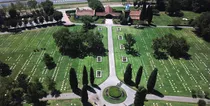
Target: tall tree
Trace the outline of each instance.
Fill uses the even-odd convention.
[[[83,87],[81,93],[81,99],[82,103],[87,103],[88,101],[88,96],[87,89],[87,85],[83,85]]]
[[[94,22],[93,18],[90,16],[83,16],[81,20],[83,23],[83,27],[85,30],[86,31],[91,28],[92,28],[91,23]]]
[[[131,84],[132,80],[132,68],[130,63],[129,63],[126,68],[124,75],[124,82],[127,84]]]
[[[37,5],[38,4],[36,0],[29,0],[27,3],[27,4],[30,9],[34,8],[32,9],[36,9]]]
[[[192,10],[192,1],[194,0],[182,0],[180,1],[181,7],[183,10]]]
[[[16,18],[17,17],[17,13],[16,9],[12,8],[9,10],[10,19],[11,18]]]
[[[56,65],[53,59],[53,57],[52,57],[47,53],[45,53],[43,59],[43,60],[46,65],[48,69],[52,69],[55,68]]]
[[[12,71],[10,69],[9,65],[7,65],[7,64],[0,61],[0,76],[4,77],[10,75]]]
[[[161,11],[165,11],[166,5],[165,4],[165,0],[156,0],[156,8]]]
[[[58,22],[59,20],[60,22],[63,16],[62,12],[58,11],[55,11],[53,14],[54,19]]]
[[[28,77],[27,79],[28,76],[24,74],[20,74],[17,78],[17,81],[16,79],[18,87],[20,87],[25,91],[26,91],[29,83]]]
[[[48,90],[53,91],[56,89],[56,87],[55,89],[56,84],[54,80],[48,77],[47,76],[46,83]]]
[[[149,5],[147,9],[147,18],[148,24],[151,24],[153,17],[153,11],[151,6]]]
[[[94,85],[95,76],[94,75],[94,71],[92,67],[90,69],[90,81],[91,85]]]
[[[53,15],[54,11],[53,2],[49,0],[47,0],[41,3],[41,4],[46,14],[50,16],[51,15]]]
[[[126,50],[127,51],[131,51],[132,46],[136,43],[136,41],[133,37],[132,34],[124,34],[124,35],[126,42],[124,45]]]
[[[143,5],[143,7],[141,11],[140,18],[141,21],[143,21],[147,19],[147,13],[146,2],[144,0]]]
[[[195,12],[203,12],[210,11],[210,7],[209,4],[210,6],[210,1],[208,0],[192,0],[192,10]]]
[[[147,91],[144,87],[139,87],[135,95],[134,102],[134,106],[144,106],[144,102],[146,97]]]
[[[206,106],[206,102],[207,101],[203,100],[200,99],[197,104],[199,105],[197,106]]]
[[[76,73],[74,68],[72,68],[71,67],[69,76],[70,78],[69,77],[70,82],[69,80],[71,88],[73,91],[77,89],[78,87],[78,82]]]
[[[150,93],[153,92],[156,82],[157,78],[157,72],[158,72],[157,68],[155,68],[149,77],[147,84],[147,88]]]
[[[88,85],[88,75],[87,70],[85,65],[83,68],[83,74],[82,81],[83,85]]]
[[[167,12],[170,14],[168,15],[176,15],[180,12],[181,8],[180,0],[168,0],[168,4],[166,8]]]
[[[44,21],[44,17],[42,16],[39,17],[39,21],[42,25]]]
[[[144,67],[140,66],[136,75],[135,84],[136,82],[136,87],[138,88],[139,83],[140,83],[143,70],[143,68]]]
[[[36,106],[37,105],[40,103],[40,100],[38,100],[46,96],[47,94],[44,90],[42,83],[37,79],[34,80],[36,81],[29,83],[29,84],[27,88],[27,92],[26,93],[25,98],[27,102],[27,103],[31,103]]]
[[[88,6],[94,10],[98,11],[96,12],[100,12],[104,11],[104,7],[100,0],[88,0]]]

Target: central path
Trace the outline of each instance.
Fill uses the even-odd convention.
[[[115,66],[114,49],[113,41],[112,36],[112,26],[110,25],[105,26],[107,27],[108,31],[108,49],[109,65],[109,75],[108,79],[99,86],[102,89],[100,90],[96,90],[97,93],[100,99],[99,105],[102,106],[105,104],[107,106],[115,106],[117,105],[116,104],[112,104],[107,102],[107,101],[104,100],[103,95],[103,90],[107,87],[112,86],[116,86],[119,82],[120,84],[120,80],[117,78],[116,73]],[[134,100],[135,91],[123,84],[120,86],[126,91],[128,98],[126,98],[126,99],[123,103],[117,104],[118,106],[123,106],[132,104]]]

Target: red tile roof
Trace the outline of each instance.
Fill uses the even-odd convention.
[[[105,12],[108,13],[112,13],[113,12],[112,8],[108,5],[109,6],[105,7]]]
[[[95,14],[95,10],[90,10],[84,9],[82,10],[76,9],[76,15],[79,16],[83,16],[87,15],[90,16],[94,16]]]
[[[141,11],[140,10],[138,11],[130,11],[130,14],[129,14],[131,18],[132,19],[137,20],[141,19],[140,18]]]

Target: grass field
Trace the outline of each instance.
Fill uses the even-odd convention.
[[[145,106],[197,106],[197,104],[186,103],[174,102],[160,101],[152,101],[148,100],[150,101],[145,102]]]
[[[186,18],[190,20],[190,19],[194,19],[200,15],[197,13],[192,12],[188,11],[182,11],[184,14],[184,16],[180,17],[171,17],[166,14],[164,13],[166,12],[160,12],[160,16],[155,16],[154,14],[153,19],[153,24],[158,25],[173,25],[173,20],[177,18],[181,21],[181,25],[188,25],[188,21],[183,21],[182,18]]]
[[[50,100],[46,103],[48,103],[48,106],[83,106],[80,99],[73,99],[71,100]],[[26,103],[24,104],[22,105],[24,106],[31,106],[31,105]]]
[[[117,75],[120,80],[123,80],[123,74],[126,67],[128,63],[132,63],[133,73],[133,81],[134,81],[136,73],[139,67],[143,65],[143,73],[140,85],[146,86],[147,81],[150,74],[155,67],[158,68],[158,77],[155,89],[159,90],[159,91],[165,95],[172,95],[191,96],[190,89],[209,91],[210,83],[209,84],[210,79],[209,74],[210,76],[210,60],[209,62],[210,56],[210,44],[201,39],[194,35],[194,33],[189,29],[176,30],[171,28],[153,28],[137,29],[129,27],[122,27],[122,30],[118,32],[117,29],[119,27],[113,27],[113,34],[115,58],[116,67]],[[153,49],[151,48],[152,44],[152,39],[159,37],[169,33],[171,33],[179,37],[184,37],[191,46],[189,53],[191,55],[191,59],[189,60],[182,59],[178,60],[170,57],[168,60],[158,60],[154,58],[153,53]],[[125,33],[132,33],[137,42],[135,43],[134,48],[140,53],[140,57],[134,57],[125,53],[125,50],[120,50],[120,44],[125,43],[125,40],[118,40],[118,35],[122,35]],[[127,63],[123,63],[121,60],[121,56],[125,56],[129,59]]]
[[[98,18],[98,19],[94,21],[94,23],[99,24],[104,24],[105,20],[105,18]],[[82,20],[80,19],[73,18],[75,17],[73,16],[71,17],[70,18],[71,22],[78,23],[82,23]]]
[[[12,71],[11,77],[15,79],[16,79],[19,74],[23,73],[28,75],[31,82],[34,78],[39,78],[40,82],[45,82],[46,77],[49,77],[55,80],[57,84],[56,88],[62,92],[71,92],[71,90],[69,84],[69,71],[72,66],[77,71],[77,75],[80,88],[81,87],[82,75],[81,73],[83,69],[83,67],[85,64],[89,72],[89,70],[91,66],[93,67],[94,71],[98,70],[102,70],[102,77],[100,78],[96,78],[95,83],[98,84],[102,83],[108,76],[108,57],[106,56],[101,59],[104,60],[100,63],[97,63],[96,58],[97,57],[87,57],[83,59],[77,59],[79,58],[74,59],[67,57],[69,56],[64,56],[59,53],[58,49],[55,44],[54,40],[52,36],[53,32],[54,32],[61,28],[63,28],[59,26],[55,26],[57,27],[52,27],[45,29],[39,29],[30,31],[26,31],[22,33],[17,34],[5,35],[0,35],[0,60],[8,64],[10,67]],[[42,61],[44,53],[48,53],[53,57],[55,62],[57,65],[55,69],[51,70],[46,69],[44,62]],[[104,27],[102,27],[102,31],[100,31],[104,36],[103,41],[106,49],[107,47],[107,29]],[[69,30],[73,31],[80,30],[82,26],[76,26],[72,27],[69,27]],[[39,52],[34,52],[34,49],[39,49]],[[41,50],[41,48],[46,48],[46,50]],[[97,26],[94,30],[98,30]]]

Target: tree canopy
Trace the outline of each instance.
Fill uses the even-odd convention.
[[[144,106],[144,102],[146,97],[147,92],[147,88],[146,90],[145,88],[141,86],[142,87],[139,87],[135,95],[134,102],[134,106]]]
[[[204,12],[206,13],[202,13],[200,16],[200,17],[197,18],[194,23],[195,25],[193,26],[197,27],[197,31],[199,36],[203,37],[206,41],[210,41],[210,12]]]
[[[102,1],[96,0],[88,0],[88,6],[94,10],[98,12],[103,12],[104,11],[104,7],[102,3],[100,2]]]
[[[180,0],[168,0],[168,4],[167,5],[166,10],[169,14],[170,15],[175,15],[179,14],[179,13],[181,9],[181,7]]]
[[[53,59],[54,58],[49,55],[50,54],[45,53],[43,59],[43,60],[46,65],[48,69],[52,69],[56,67],[56,65]]]
[[[163,36],[159,38],[154,39],[153,42],[152,48],[154,49],[154,56],[158,59],[163,59],[167,58],[167,54],[175,58],[184,58],[188,59],[189,57],[188,50],[189,52],[190,47],[186,40],[183,37],[179,38],[171,34],[169,34],[164,36]]]
[[[156,8],[161,11],[165,11],[166,6],[165,1],[166,0],[156,0]]]
[[[78,31],[74,31],[74,32],[68,30],[68,28],[62,28],[53,34],[53,36],[57,45],[59,48],[61,53],[65,55],[68,55],[72,57],[78,57],[82,58],[88,55],[105,55],[106,49],[105,51],[104,45],[102,41],[103,35],[98,32],[88,31],[85,34],[82,30]]]
[[[36,9],[34,8],[36,8],[38,3],[37,2],[36,0],[29,0],[27,3],[27,4],[29,7],[30,8]]]
[[[55,11],[53,14],[54,19],[57,21],[61,21],[61,20],[63,16],[62,12],[58,11]]]
[[[4,76],[3,77],[10,75],[12,71],[10,69],[9,65],[7,65],[7,64],[0,61],[0,76]]]
[[[52,15],[54,12],[53,2],[49,0],[45,0],[47,1],[41,2],[41,4],[46,14],[47,13],[48,15]]]

